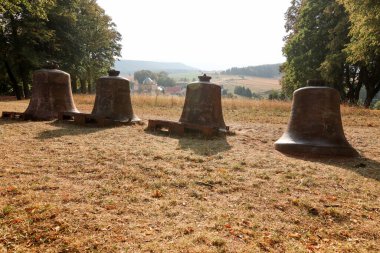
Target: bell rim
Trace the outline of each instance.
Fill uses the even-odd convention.
[[[285,154],[293,155],[298,156],[306,156],[310,157],[321,156],[332,157],[336,156],[341,157],[358,157],[359,153],[350,145],[331,145],[327,146],[327,145],[320,146],[309,144],[291,143],[287,143],[275,142],[274,146],[275,150]]]

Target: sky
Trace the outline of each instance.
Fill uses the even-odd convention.
[[[285,23],[284,14],[290,5],[290,0],[98,0],[98,3],[115,22],[118,30],[122,35],[122,59],[170,62],[180,62],[204,70],[222,70],[234,67],[254,66],[264,64],[280,63],[286,61],[282,54],[283,40],[285,33],[284,25]]]

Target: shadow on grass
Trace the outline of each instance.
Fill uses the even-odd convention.
[[[179,148],[183,150],[191,150],[195,153],[199,155],[206,156],[215,155],[219,153],[227,151],[231,149],[231,147],[227,141],[226,136],[218,136],[211,138],[204,138],[201,134],[197,133],[187,133],[183,136],[174,135],[170,135],[164,131],[150,131],[146,129],[144,133],[159,136],[166,136],[169,138],[179,139]]]
[[[366,178],[372,179],[380,181],[380,162],[375,160],[370,159],[362,156],[355,158],[347,158],[339,157],[335,158],[327,157],[312,158],[308,158],[297,156],[285,155],[291,157],[305,161],[329,165],[352,171]]]
[[[206,139],[198,138],[191,136],[187,136],[184,138],[180,138],[179,141],[179,147],[183,150],[191,150],[195,153],[199,155],[206,156],[215,155],[219,153],[227,151],[231,149],[231,147],[227,140],[225,136],[216,137],[211,139]]]
[[[38,137],[35,139],[44,140],[55,138],[59,138],[65,136],[72,136],[85,135],[93,133],[107,129],[108,128],[102,128],[94,126],[79,126],[69,122],[68,123],[64,123],[56,121],[50,123],[51,125],[56,127],[60,127],[59,129],[51,130],[47,130],[40,133]]]
[[[3,125],[19,124],[26,124],[31,122],[32,121],[27,121],[20,119],[14,119],[4,118],[0,118],[0,126]]]

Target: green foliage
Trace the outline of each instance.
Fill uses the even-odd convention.
[[[134,73],[134,79],[138,81],[139,85],[140,83],[141,85],[146,78],[151,78],[151,79],[156,81],[159,86],[168,87],[172,87],[176,85],[176,83],[174,79],[170,77],[169,76],[167,72],[162,71],[158,73],[153,72],[149,70],[141,70]]]
[[[242,86],[236,86],[234,89],[234,94],[239,95],[245,97],[252,98],[253,96],[253,95],[252,91],[248,88],[246,88]]]
[[[282,91],[277,91],[273,90],[269,92],[268,99],[271,100],[286,100],[286,96],[285,95]]]
[[[324,60],[328,52],[329,36],[329,31],[336,25],[331,22],[331,17],[325,12],[326,8],[332,4],[331,0],[312,0],[308,1],[293,1],[291,6],[287,13],[288,22],[286,26],[289,34],[286,38],[286,43],[283,49],[284,54],[288,59],[281,69],[284,74],[281,82],[283,89],[287,96],[291,96],[293,91],[301,87],[305,86],[308,79],[321,79],[322,75],[319,69]]]
[[[373,109],[380,110],[380,100],[378,101],[374,104]]]
[[[157,82],[158,85],[164,87],[174,87],[176,84],[175,80],[169,77],[167,72],[163,72],[163,71],[157,74],[158,77]]]
[[[149,70],[142,70],[134,72],[134,80],[136,80],[139,84],[143,84],[143,81],[147,78],[151,78],[153,80],[157,80],[157,74]]]
[[[369,107],[373,99],[380,90],[380,8],[380,2],[372,0],[338,0],[346,9],[351,23],[350,32],[351,39],[345,50],[349,56],[348,57],[349,62],[353,64],[359,64],[361,67],[361,81],[366,88],[367,94],[364,104],[367,107]]]
[[[369,106],[374,96],[380,89],[380,15],[380,2],[369,0],[338,0],[334,1],[328,0],[293,0],[286,14],[287,22],[285,26],[288,33],[286,37],[283,52],[288,60],[280,67],[283,74],[281,82],[283,92],[290,97],[295,90],[306,85],[307,79],[323,79],[331,86],[335,88],[340,92],[342,100],[354,104],[358,103],[361,86],[366,86],[367,96],[365,106]]]
[[[4,12],[0,17],[0,59],[4,62],[0,65],[1,71],[6,72],[8,81],[0,79],[0,85],[10,84],[11,88],[4,88],[15,91],[22,83],[24,95],[19,93],[17,97],[28,96],[32,71],[43,66],[47,60],[54,60],[58,62],[62,69],[72,74],[73,83],[76,83],[76,77],[80,78],[83,85],[82,91],[91,90],[91,83],[110,68],[113,64],[116,56],[120,56],[121,45],[119,43],[121,36],[116,30],[115,25],[94,0],[72,0],[68,1],[60,0],[9,1],[1,1],[0,8]],[[86,83],[90,87],[85,87]]]

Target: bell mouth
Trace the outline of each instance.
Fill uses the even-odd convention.
[[[352,158],[359,157],[359,153],[355,149],[349,145],[348,146],[344,145],[330,146],[321,146],[309,144],[287,143],[276,142],[274,145],[275,149],[280,152],[287,155],[298,157],[322,158],[324,157],[328,158],[335,157],[339,157]]]

